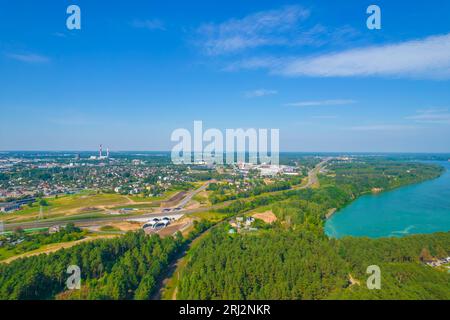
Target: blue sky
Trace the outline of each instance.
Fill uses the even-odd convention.
[[[169,136],[175,128],[192,129],[194,120],[202,120],[205,128],[279,128],[281,151],[347,151],[450,152],[450,2],[434,0],[420,3],[408,1],[255,1],[136,1],[108,2],[97,0],[50,1],[0,0],[0,150],[93,150],[101,143],[113,150],[169,150],[173,145]],[[371,4],[378,4],[382,11],[382,30],[368,30],[366,8]],[[81,7],[81,30],[67,30],[66,25],[66,9],[71,3]]]

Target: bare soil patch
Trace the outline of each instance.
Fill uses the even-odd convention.
[[[276,221],[277,221],[277,217],[275,215],[272,211],[273,210],[271,210],[261,213],[256,213],[252,215],[255,219],[259,219],[264,221],[266,223],[270,224]]]

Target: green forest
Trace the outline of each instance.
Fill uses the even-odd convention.
[[[0,242],[6,242],[5,239],[10,238],[10,242],[0,247],[0,261],[12,256],[38,249],[45,245],[49,244],[73,241],[83,239],[86,234],[86,232],[76,227],[72,223],[68,223],[64,229],[57,233],[49,234],[46,232],[42,232],[31,234],[27,234],[21,229],[19,229],[7,236],[0,236]],[[21,242],[15,245],[10,244],[12,242]]]
[[[441,233],[395,238],[374,239],[349,237],[339,240],[326,238],[323,229],[326,211],[335,208],[341,208],[362,194],[370,192],[373,187],[387,190],[437,177],[443,169],[430,165],[375,161],[371,163],[348,164],[334,163],[329,174],[321,175],[321,188],[285,192],[277,196],[267,195],[246,202],[240,201],[222,210],[226,212],[242,213],[262,205],[270,205],[278,220],[270,229],[253,234],[227,234],[226,228],[214,230],[193,253],[181,278],[177,299],[184,299],[450,299],[450,274],[431,268],[423,263],[422,253],[426,251],[433,257],[445,257],[450,255],[450,233]],[[378,265],[382,273],[382,290],[368,290],[366,284],[366,268],[371,265]]]
[[[425,265],[423,261],[450,255],[450,232],[382,239],[357,238],[329,239],[323,231],[324,222],[330,209],[339,209],[373,188],[389,189],[438,177],[443,171],[438,166],[413,163],[400,163],[392,161],[369,161],[350,164],[334,162],[319,176],[320,186],[315,188],[282,190],[273,194],[265,193],[235,200],[216,212],[222,213],[223,221],[216,224],[206,221],[196,222],[193,230],[185,239],[180,234],[162,239],[157,235],[147,236],[142,232],[128,233],[122,237],[85,243],[50,254],[19,259],[9,264],[0,264],[0,299],[150,299],[158,288],[158,282],[165,276],[170,265],[183,254],[194,239],[200,240],[190,250],[178,283],[177,299],[450,299],[450,274]],[[256,232],[229,234],[228,220],[237,216],[244,216],[259,207],[270,208],[278,220],[270,225],[257,221],[259,228]],[[68,265],[77,265],[81,268],[82,289],[66,291],[67,269]],[[382,290],[368,290],[366,268],[371,265],[378,265],[382,273]]]
[[[195,237],[211,226],[209,222],[203,221],[195,224],[194,229],[185,240],[179,233],[174,237],[169,237],[162,239],[157,235],[148,236],[142,231],[126,234],[125,236],[113,239],[101,240],[81,244],[68,249],[63,249],[49,255],[41,255],[17,260],[9,264],[0,264],[0,300],[45,299],[53,299],[59,297],[65,299],[149,299],[154,292],[157,281],[177,254]],[[66,271],[69,265],[77,265],[81,269],[82,289],[66,292],[66,282],[69,276]]]
[[[450,243],[450,233],[414,236],[398,239],[360,239],[348,238],[340,240],[330,240],[305,227],[294,230],[269,230],[257,235],[230,235],[220,228],[216,230],[195,250],[183,275],[179,286],[178,299],[408,299],[450,299],[450,275],[444,272],[434,270],[420,261],[420,255],[423,247],[429,247],[431,252],[437,256],[449,253]],[[371,265],[377,265],[381,268],[382,282],[381,290],[368,290],[366,284],[366,268]],[[351,277],[360,283],[352,285]]]

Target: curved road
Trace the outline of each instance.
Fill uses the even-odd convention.
[[[153,212],[149,214],[112,216],[95,218],[53,219],[16,223],[4,224],[4,231],[12,231],[19,227],[25,229],[40,228],[44,228],[62,224],[73,223],[80,227],[85,227],[97,225],[100,223],[104,223],[122,221],[137,218],[150,218],[157,216],[164,215],[169,217],[181,214],[190,214],[217,209],[225,206],[233,201],[225,202],[205,208],[200,208],[188,210],[184,210],[183,207],[197,194],[205,190],[212,181],[208,181],[200,187],[188,193],[180,202],[177,206],[171,208],[171,212],[166,212],[162,209],[158,212]],[[326,158],[309,171],[308,176],[308,181],[305,185],[296,189],[304,189],[309,188],[318,182],[317,175],[327,162],[333,158]],[[174,211],[173,208],[180,208],[180,210]]]

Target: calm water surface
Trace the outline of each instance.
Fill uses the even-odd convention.
[[[446,172],[439,178],[414,185],[404,187],[391,191],[375,195],[364,195],[345,208],[335,214],[326,222],[325,229],[328,236],[339,238],[345,236],[358,236],[379,237],[402,236],[413,234],[430,233],[450,230],[450,162],[432,162],[446,167]]]

